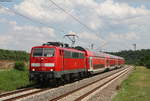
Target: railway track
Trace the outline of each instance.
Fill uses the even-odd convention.
[[[79,89],[75,89],[64,94],[57,96],[51,97],[49,101],[58,101],[56,100],[63,101],[79,101],[83,99],[87,98],[87,96],[88,96],[94,92],[98,89],[99,89],[103,86],[104,86],[110,82],[111,82],[116,79],[120,77],[122,75],[126,74],[129,70],[131,68],[123,68],[125,69],[121,70],[114,74],[108,75],[100,79],[90,83],[78,88]],[[7,93],[0,95],[0,101],[12,101],[19,100],[21,101],[21,99],[25,99],[27,97],[32,96],[37,94],[37,96],[41,95],[38,93],[45,92],[51,92],[52,88],[26,88],[28,89],[23,89]],[[55,90],[56,92],[59,88],[59,87],[57,88],[53,88],[53,92]],[[29,99],[25,100],[23,101],[29,101],[27,100]],[[35,99],[34,101],[36,101]]]
[[[126,74],[130,71],[130,68],[126,68],[128,69],[124,69],[124,70],[119,72],[112,75],[110,75],[106,77],[103,78],[91,83],[77,89],[62,95],[57,97],[50,100],[48,101],[79,101],[84,100],[82,101],[87,101],[87,98],[88,100],[90,94],[92,94],[92,93],[97,91],[98,90],[105,88],[103,87],[108,87],[106,86],[112,83],[112,82],[116,80],[122,76]]]
[[[9,92],[1,94],[0,97],[0,101],[10,101],[15,100],[15,99],[24,97],[29,95],[32,94],[40,92],[42,89],[35,88],[39,86],[33,86],[35,87],[26,88],[22,89]]]

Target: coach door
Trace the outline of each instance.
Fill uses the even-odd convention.
[[[90,57],[89,58],[89,70],[92,71],[93,71],[93,63],[92,59],[94,58]]]

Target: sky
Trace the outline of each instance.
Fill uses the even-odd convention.
[[[150,48],[150,21],[149,23],[150,17],[150,5],[149,0],[53,0],[55,3],[65,10],[68,14],[67,14],[63,11],[57,7],[49,0],[5,0],[0,0],[0,48],[2,49],[19,50],[30,51],[31,47],[40,45],[47,42],[52,41],[57,41],[61,42],[72,43],[68,39],[63,36],[67,34],[74,33],[78,36],[76,43],[76,45],[80,45],[86,48],[89,48],[91,44],[94,44],[94,49],[98,51],[100,50],[105,51],[115,51],[128,50],[133,49],[133,44],[137,44],[137,49],[146,49]],[[82,23],[80,23],[73,18],[77,19]],[[75,18],[68,15],[69,14]]]

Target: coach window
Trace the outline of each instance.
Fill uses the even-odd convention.
[[[71,58],[71,52],[69,51],[64,51],[64,58]]]
[[[79,58],[79,53],[75,52],[72,53],[72,58]]]
[[[80,53],[79,56],[79,58],[84,58],[84,54],[82,53]]]

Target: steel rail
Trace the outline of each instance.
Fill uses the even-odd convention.
[[[39,87],[39,85],[33,85],[33,86],[26,88],[16,90],[4,93],[0,94],[0,98],[8,96],[19,93],[26,91],[32,90],[33,89],[37,87]]]
[[[14,101],[18,99],[26,97],[30,95],[36,94],[37,93],[42,92],[46,90],[50,90],[48,89],[42,89],[35,91],[25,94],[14,97],[13,97],[2,101]]]
[[[85,94],[76,99],[75,101],[80,101],[86,97],[94,92],[98,89],[102,88],[103,87],[107,84],[115,80],[115,79],[128,73],[129,69],[127,70],[126,70],[122,73],[120,73],[116,76],[112,78],[106,82],[101,85],[100,85],[97,87],[91,90]]]
[[[79,88],[69,92],[59,96],[48,101],[56,101],[61,99],[73,93],[85,88],[93,84],[105,79],[117,73],[121,72],[126,69],[129,69],[127,68],[124,69],[119,71],[113,74],[108,75],[95,81],[88,84]]]

